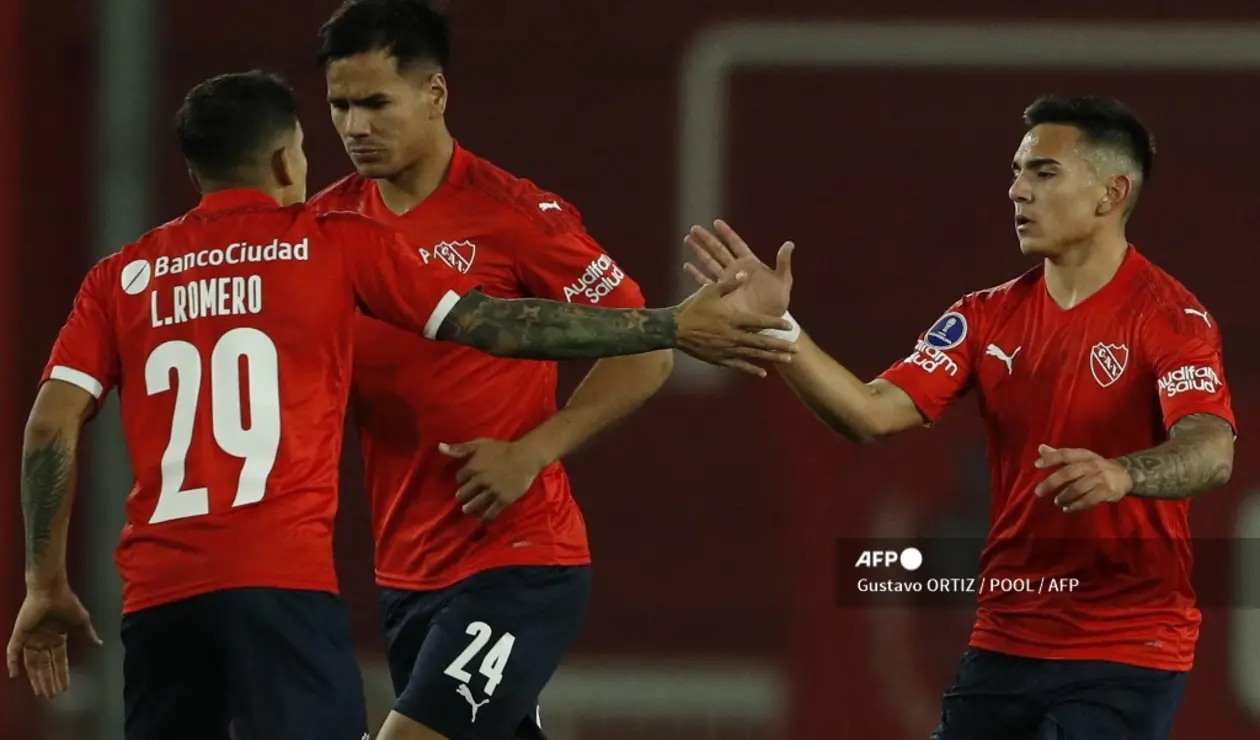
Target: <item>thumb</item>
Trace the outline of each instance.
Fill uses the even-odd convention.
[[[776,265],[775,272],[782,278],[790,280],[792,276],[791,257],[794,250],[794,242],[788,241],[783,244],[779,250],[776,259]]]
[[[99,647],[103,646],[103,642],[96,631],[89,612],[80,605],[83,629],[89,640],[93,645]]]
[[[21,651],[21,647],[18,643],[18,638],[16,632],[8,645],[6,653],[6,660],[9,678],[17,678],[19,675],[19,658]]]
[[[1038,452],[1039,456],[1034,466],[1040,468],[1046,466],[1047,462],[1046,460],[1047,456],[1057,452],[1057,449],[1041,443],[1038,447]]]
[[[453,444],[441,443],[437,446],[440,452],[448,456],[456,458],[462,458],[471,455],[474,449],[472,443],[463,443]]]

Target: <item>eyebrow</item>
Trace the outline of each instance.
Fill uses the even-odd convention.
[[[1058,166],[1062,163],[1052,158],[1044,157],[1029,160],[1021,167],[1018,161],[1012,162],[1012,170],[1029,169],[1029,170],[1038,169],[1049,166]]]
[[[329,96],[327,101],[331,104],[339,103],[357,105],[357,106],[381,104],[388,101],[388,96],[383,93],[377,93],[366,97],[356,98],[350,98],[347,96]]]

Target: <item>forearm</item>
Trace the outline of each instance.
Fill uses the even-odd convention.
[[[619,355],[629,355],[674,348],[677,341],[677,326],[673,309],[604,309],[532,298],[496,299],[475,291],[464,296],[439,328],[436,339],[472,346],[495,356],[548,360],[587,359]]]
[[[1191,417],[1174,427],[1170,440],[1156,447],[1121,457],[1116,459],[1128,472],[1133,482],[1133,489],[1127,494],[1139,498],[1162,499],[1185,499],[1220,486],[1228,481],[1232,472],[1233,450],[1233,432],[1224,421],[1213,417],[1197,417]]]
[[[76,479],[76,464],[79,429],[45,425],[32,421],[26,428],[21,473],[21,501],[25,526],[26,580],[28,589],[43,589],[65,577],[67,543],[70,517]]]
[[[520,439],[542,466],[564,458],[635,411],[662,387],[673,368],[673,353],[667,350],[628,357],[609,358],[597,362],[575,391],[564,408]]]
[[[886,395],[890,391],[875,385],[865,383],[822,350],[807,335],[803,334],[797,341],[799,353],[791,364],[778,365],[778,370],[785,381],[803,403],[827,426],[851,441],[864,443],[901,430],[921,421],[910,403],[910,412],[917,415],[907,423],[899,418]],[[901,392],[894,388],[891,392]]]

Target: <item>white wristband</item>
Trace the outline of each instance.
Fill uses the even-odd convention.
[[[795,342],[801,336],[801,329],[799,324],[789,312],[785,312],[781,317],[785,319],[791,324],[791,328],[786,330],[774,329],[766,329],[760,333],[791,342]]]

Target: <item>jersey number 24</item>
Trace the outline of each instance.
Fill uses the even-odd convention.
[[[236,328],[224,334],[212,349],[208,371],[212,433],[217,446],[227,454],[243,460],[233,507],[260,502],[279,449],[281,427],[279,389],[278,352],[272,340],[264,333],[254,328]],[[161,460],[161,484],[157,503],[150,524],[204,515],[211,511],[207,487],[184,489],[187,456],[192,442],[204,373],[201,353],[192,343],[178,340],[163,343],[152,351],[145,365],[146,390],[150,396],[171,391],[173,374],[177,380],[170,440]],[[248,399],[242,399],[241,359],[247,368]],[[250,428],[245,430],[241,402],[248,404]]]

